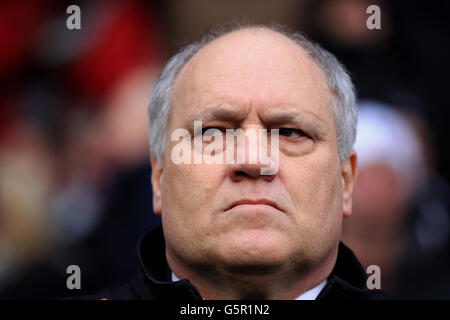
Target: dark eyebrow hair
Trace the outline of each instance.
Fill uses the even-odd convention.
[[[303,111],[298,110],[295,106],[274,106],[274,107],[266,109],[261,118],[262,122],[269,127],[292,124],[298,126],[307,133],[318,139],[323,138],[327,136],[326,131],[323,126],[323,121],[311,114]],[[194,121],[199,121],[206,122],[214,120],[231,122],[235,123],[239,123],[245,120],[247,116],[247,109],[239,109],[227,103],[228,104],[216,104],[203,108],[187,120],[186,129],[193,133],[194,127]]]
[[[287,125],[291,124],[300,126],[300,129],[304,130],[308,133],[316,138],[323,138],[327,136],[327,132],[324,128],[323,121],[314,115],[307,112],[301,111],[292,106],[288,107],[282,106],[284,107],[275,107],[270,109],[265,113],[263,115],[262,119],[266,125],[271,126]]]
[[[235,107],[226,107],[222,104],[217,105],[208,106],[202,109],[196,113],[188,119],[187,128],[189,131],[193,131],[193,125],[194,121],[200,121],[205,122],[213,120],[226,121],[237,123],[239,123],[246,119],[247,113],[245,109],[238,109]]]
[[[232,110],[225,108],[219,108],[203,113],[209,118],[210,116],[213,120],[214,119],[225,121],[240,122],[246,119],[246,113],[242,110]]]

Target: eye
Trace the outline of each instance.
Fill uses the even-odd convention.
[[[302,137],[307,135],[301,130],[292,128],[280,128],[279,131],[279,135],[284,136],[290,138],[297,138]]]
[[[202,135],[205,136],[214,136],[219,135],[219,133],[223,134],[225,130],[225,129],[220,127],[216,127],[210,126],[211,127],[206,127],[202,128]]]

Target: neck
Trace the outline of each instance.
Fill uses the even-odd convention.
[[[264,269],[255,269],[251,271],[240,268],[240,271],[227,268],[206,266],[198,267],[191,267],[181,262],[168,252],[166,252],[167,260],[172,271],[181,279],[187,279],[194,285],[205,300],[291,300],[296,298],[302,294],[318,285],[326,279],[333,269],[337,255],[337,247],[331,256],[323,261],[319,266],[303,267],[300,268],[292,265],[282,266],[268,270]]]

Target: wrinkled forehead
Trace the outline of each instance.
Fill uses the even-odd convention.
[[[174,85],[172,97],[173,114],[182,104],[184,112],[188,111],[185,107],[206,105],[221,99],[232,99],[231,103],[236,104],[240,102],[267,105],[287,104],[292,105],[302,105],[312,108],[314,112],[328,112],[330,108],[332,95],[324,73],[308,54],[300,46],[281,34],[270,30],[260,29],[245,29],[228,34],[213,41],[198,52],[184,67],[179,74]]]

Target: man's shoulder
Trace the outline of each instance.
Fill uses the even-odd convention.
[[[388,293],[382,290],[374,289],[370,289],[361,286],[357,287],[336,276],[331,276],[329,283],[322,291],[319,295],[318,300],[332,300],[336,301],[347,300],[394,300],[395,298]]]

